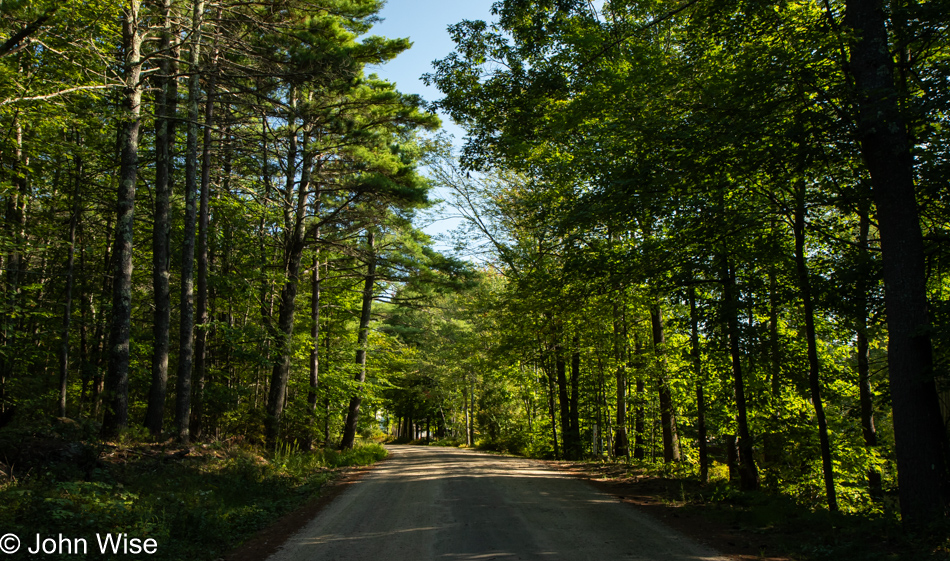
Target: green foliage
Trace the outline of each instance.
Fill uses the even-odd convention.
[[[460,386],[440,380],[440,386],[455,394],[456,414],[472,409],[477,442],[543,455],[570,454],[566,424],[577,423],[585,456],[610,457],[619,401],[624,404],[630,444],[652,459],[673,451],[662,435],[667,412],[674,414],[682,462],[698,464],[701,414],[712,467],[726,463],[726,446],[740,431],[740,418],[748,423],[749,459],[757,463],[765,487],[811,509],[820,504],[832,477],[841,511],[872,516],[890,512],[897,479],[889,386],[880,251],[866,165],[846,107],[854,105],[842,4],[769,4],[637,3],[527,2],[508,0],[494,6],[495,22],[465,21],[450,28],[457,50],[436,63],[426,79],[445,94],[437,104],[467,129],[466,144],[457,160],[444,145],[430,161],[431,176],[450,193],[449,202],[468,222],[456,235],[458,249],[483,258],[500,275],[493,297],[466,302],[474,333],[464,335],[491,358]],[[920,32],[942,28],[926,7],[896,7],[888,28],[895,43],[918,45],[926,55],[894,61],[908,122],[942,130],[947,105],[941,87],[906,81],[911,68],[926,74],[944,66],[946,46],[922,42]],[[928,271],[938,372],[943,372],[945,272],[941,229],[928,216],[919,223],[934,259]],[[931,178],[947,176],[935,170],[930,141],[917,138],[919,197],[928,197]],[[816,409],[819,397],[828,421],[829,467],[824,469]],[[413,336],[424,356],[442,353],[435,341]],[[741,371],[745,403],[740,411],[735,380]],[[906,8],[925,18],[911,26],[901,13]],[[807,340],[816,338],[817,365],[811,365]],[[940,110],[926,117],[912,108],[919,104]],[[869,348],[867,365],[858,354],[861,343]],[[470,352],[441,371],[466,364]],[[621,374],[629,384],[616,398]],[[661,410],[668,395],[673,410]],[[881,478],[879,490],[868,479]]]
[[[0,519],[6,531],[25,536],[32,535],[83,537],[90,543],[90,559],[109,558],[100,555],[94,537],[96,533],[125,533],[131,537],[155,539],[158,544],[156,559],[216,559],[285,513],[319,494],[322,488],[343,467],[370,464],[385,458],[387,451],[376,443],[341,452],[330,448],[304,452],[285,445],[266,460],[256,448],[219,442],[195,448],[191,454],[178,458],[158,447],[133,446],[114,450],[103,456],[84,478],[56,469],[56,463],[48,464],[45,473],[31,473],[3,486],[0,496],[6,506]]]

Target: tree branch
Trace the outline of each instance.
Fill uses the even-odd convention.
[[[46,12],[24,28],[19,32],[10,37],[0,48],[0,57],[19,51],[18,47],[23,40],[27,39],[52,17],[60,7],[56,6],[47,10]]]
[[[10,98],[1,102],[0,103],[0,107],[14,103],[29,101],[39,101],[51,99],[59,96],[78,91],[105,89],[118,86],[114,84],[105,84],[103,85],[95,85],[79,86],[62,90],[49,94],[29,97],[15,98]]]

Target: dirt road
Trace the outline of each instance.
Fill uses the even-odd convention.
[[[282,547],[269,561],[373,560],[386,561],[463,560],[547,560],[728,561],[724,557],[663,526],[615,498],[596,491],[590,484],[551,470],[539,462],[449,448],[406,446],[391,446],[391,457],[349,488]]]

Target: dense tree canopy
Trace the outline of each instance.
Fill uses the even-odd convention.
[[[705,475],[708,447],[737,447],[735,471],[744,488],[801,486],[800,462],[816,462],[829,509],[855,508],[865,479],[869,498],[899,483],[902,515],[909,524],[931,520],[946,510],[946,420],[938,404],[947,373],[943,322],[946,213],[937,219],[947,180],[929,162],[942,159],[946,109],[946,47],[940,3],[890,3],[885,13],[878,3],[607,2],[509,1],[495,3],[496,22],[466,21],[451,28],[458,50],[439,61],[427,79],[446,95],[438,104],[468,130],[461,164],[499,177],[500,187],[454,185],[465,213],[497,245],[498,266],[514,291],[504,302],[525,301],[539,317],[531,331],[548,336],[522,357],[548,373],[552,423],[561,425],[564,455],[577,455],[572,431],[585,424],[587,452],[603,449],[603,408],[615,407],[617,450],[626,454],[626,408],[633,399],[635,441],[642,442],[644,401],[650,404],[664,459],[674,460],[695,443]],[[611,380],[617,389],[590,394],[565,370],[578,362],[592,379]],[[575,416],[578,389],[599,413],[582,423]],[[589,350],[611,331],[617,348],[607,355]],[[631,357],[653,356],[637,368]],[[625,386],[631,375],[637,376],[635,392]],[[555,418],[555,400],[564,414]]]
[[[154,437],[169,432],[182,440],[237,433],[276,442],[327,440],[337,434],[342,404],[353,391],[353,357],[367,342],[359,311],[412,271],[420,272],[445,259],[421,248],[427,241],[412,225],[413,212],[427,205],[428,184],[415,169],[422,152],[415,131],[439,125],[417,97],[400,94],[391,84],[364,73],[364,66],[388,61],[410,46],[408,40],[366,36],[381,6],[377,1],[182,2],[166,0],[118,6],[22,2],[4,6],[5,41],[2,60],[3,179],[3,290],[1,387],[4,410],[16,408],[21,416],[42,415],[58,400],[58,415],[103,419],[103,435],[114,436],[143,422]],[[314,356],[311,377],[291,376],[305,353]],[[385,263],[374,277],[366,268],[379,257],[398,264],[398,275]],[[375,254],[365,252],[366,231],[381,239]],[[321,378],[316,360],[325,362]]]

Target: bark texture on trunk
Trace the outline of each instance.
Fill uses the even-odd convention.
[[[292,131],[290,141],[285,189],[286,194],[285,209],[284,269],[286,280],[281,292],[275,348],[277,353],[272,371],[265,424],[268,446],[276,445],[281,417],[284,410],[293,354],[293,338],[296,303],[300,279],[300,269],[307,236],[305,223],[307,206],[310,189],[310,165],[312,160],[308,152],[309,141],[307,132],[303,137],[303,161],[300,168],[300,178],[297,182],[296,163],[298,149],[295,122],[292,115],[290,122]],[[292,102],[292,111],[296,111],[296,103]],[[296,181],[297,189],[293,189]]]
[[[196,0],[193,5],[192,26],[192,44],[190,48],[189,71],[188,122],[186,141],[186,160],[185,213],[181,260],[181,277],[179,355],[176,391],[176,412],[175,423],[177,439],[185,444],[190,441],[190,427],[194,349],[194,276],[198,178],[198,131],[200,84],[199,66],[204,6],[203,0]]]
[[[193,407],[191,412],[190,429],[192,438],[200,439],[203,431],[204,403],[204,390],[207,368],[207,344],[209,316],[209,291],[208,286],[209,252],[208,236],[210,224],[210,177],[212,145],[212,131],[214,116],[216,74],[212,73],[207,84],[204,117],[203,146],[198,217],[198,241],[196,299],[196,318],[197,332],[195,338]],[[216,58],[216,52],[212,57],[212,67]]]
[[[345,423],[341,447],[346,450],[354,447],[361,401],[362,385],[365,381],[366,367],[366,356],[369,327],[374,296],[374,286],[376,278],[376,268],[377,264],[374,233],[370,229],[367,233],[368,260],[362,301],[357,345],[356,364],[360,367],[355,378],[359,385],[356,392],[351,398]]]
[[[172,48],[172,38],[174,31],[172,0],[163,0],[164,26],[160,43],[160,50],[170,51],[169,56],[159,61],[159,70],[154,80],[157,91],[155,95],[155,144],[156,160],[153,229],[152,235],[153,323],[153,343],[152,376],[144,424],[154,438],[160,436],[163,428],[165,401],[167,391],[171,314],[170,277],[170,204],[172,189],[175,132],[178,90],[177,79],[179,48]]]
[[[139,22],[140,0],[132,0],[123,11],[123,39],[124,73],[123,118],[120,126],[119,141],[121,152],[117,198],[117,216],[113,254],[114,268],[111,317],[109,337],[109,364],[105,383],[108,402],[102,426],[102,435],[106,438],[114,438],[127,428],[128,422],[128,374],[130,361],[133,225],[138,163],[138,155],[142,88],[141,81],[142,60],[141,55],[142,37],[138,28]]]
[[[849,68],[854,80],[858,113],[858,132],[862,154],[871,177],[872,193],[877,210],[883,266],[888,332],[888,359],[902,521],[909,526],[919,526],[944,517],[950,504],[950,485],[948,475],[948,443],[941,416],[933,369],[933,359],[927,298],[923,240],[915,195],[913,161],[907,129],[898,105],[899,93],[895,85],[883,4],[877,0],[847,0],[845,22],[856,38],[851,47]]]

